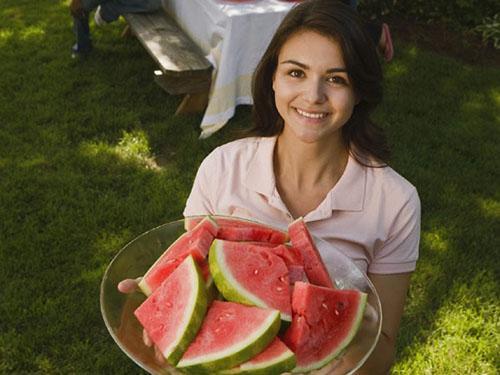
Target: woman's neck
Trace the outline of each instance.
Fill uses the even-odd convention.
[[[322,141],[311,143],[306,143],[301,141],[294,137],[288,137],[283,133],[278,136],[274,153],[274,169],[277,180],[283,182],[294,185],[296,188],[309,189],[320,186],[329,190],[335,185],[342,175],[347,164],[348,156],[348,152],[347,148],[343,143],[341,137],[333,137],[326,142]]]

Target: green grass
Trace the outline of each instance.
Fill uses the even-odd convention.
[[[94,31],[95,55],[85,61],[73,61],[68,54],[72,41],[71,22],[65,1],[0,0],[0,285],[0,373],[141,373],[113,342],[104,325],[99,310],[99,284],[107,263],[124,244],[148,229],[180,217],[197,168],[206,153],[231,138],[231,129],[240,129],[249,123],[249,108],[241,108],[229,125],[207,140],[198,140],[200,116],[174,117],[173,112],[180,99],[168,96],[152,82],[153,63],[137,41],[119,38],[123,22]],[[395,374],[496,374],[500,365],[499,244],[500,212],[500,69],[471,66],[400,42],[394,62],[386,66],[386,99],[375,118],[386,128],[394,150],[393,167],[418,187],[422,203],[422,234],[421,257],[414,275],[398,344],[399,350]]]

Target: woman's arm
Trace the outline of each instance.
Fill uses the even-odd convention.
[[[399,329],[401,318],[403,314],[407,293],[409,286],[411,273],[405,273],[401,274],[369,274],[369,277],[378,292],[382,307],[383,318],[381,335],[375,349],[363,367],[356,374],[388,374],[395,358],[396,341]]]

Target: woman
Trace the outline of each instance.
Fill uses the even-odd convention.
[[[382,98],[382,74],[375,47],[356,13],[346,5],[330,0],[314,0],[303,2],[291,10],[276,32],[254,75],[253,89],[254,103],[252,136],[216,148],[201,164],[184,211],[185,216],[209,214],[231,215],[249,218],[281,227],[302,216],[313,234],[327,241],[351,258],[369,277],[379,293],[383,311],[382,334],[375,350],[359,373],[383,374],[388,372],[394,360],[396,339],[411,275],[417,260],[420,228],[420,202],[415,188],[386,164],[389,152],[383,132],[368,117]],[[341,369],[323,369],[323,373],[342,373]],[[342,365],[349,369],[349,358],[344,356]]]

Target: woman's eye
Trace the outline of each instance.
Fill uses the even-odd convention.
[[[347,80],[344,78],[340,76],[332,76],[327,79],[328,82],[335,84],[339,84],[343,85],[347,84]]]
[[[288,74],[292,77],[296,78],[300,78],[303,77],[304,73],[300,70],[291,70]]]

